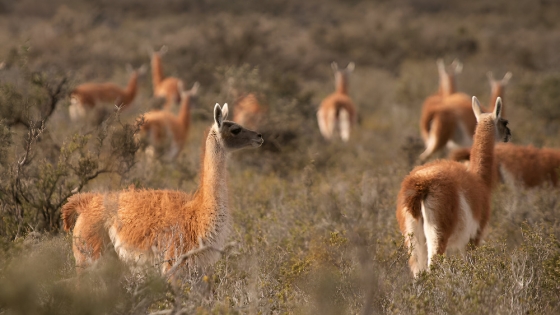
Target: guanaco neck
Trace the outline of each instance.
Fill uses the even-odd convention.
[[[132,74],[126,89],[125,92],[125,100],[123,101],[124,105],[128,105],[132,100],[134,98],[137,91],[137,89],[138,73],[136,71],[132,73]]]
[[[190,123],[190,109],[191,95],[189,94],[184,97],[183,104],[182,102],[178,116],[185,133]]]
[[[441,96],[446,97],[456,92],[456,83],[455,76],[453,75],[446,74],[440,76],[440,83],[438,92]]]
[[[219,220],[224,218],[227,213],[229,204],[228,200],[226,164],[227,164],[227,154],[224,148],[220,137],[215,129],[211,128],[207,136],[203,150],[201,170],[200,186],[195,195],[195,210],[197,213],[198,222],[200,231],[207,231]]]
[[[493,168],[494,158],[495,132],[495,125],[493,119],[487,118],[478,123],[475,133],[471,152],[470,167],[470,171],[480,177],[488,187],[492,187],[493,183]]]
[[[348,75],[342,72],[337,72],[335,75],[335,83],[336,91],[337,93],[347,95],[348,93],[348,79],[347,77]]]
[[[163,71],[161,61],[161,57],[158,53],[154,53],[152,56],[151,64],[152,70],[152,77],[153,87],[155,88],[159,86],[163,80]]]
[[[503,98],[504,86],[500,83],[502,82],[492,82],[491,85],[491,92],[490,103],[487,112],[491,112],[493,111],[498,97],[501,97],[503,103]],[[504,116],[503,108],[505,107],[502,107],[502,116]]]

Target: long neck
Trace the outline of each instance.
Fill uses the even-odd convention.
[[[444,75],[440,75],[440,82],[439,91],[438,89],[439,94],[445,97],[450,95],[456,92],[456,83],[455,76],[453,75],[446,74]]]
[[[163,71],[161,63],[161,58],[159,54],[155,53],[154,53],[152,57],[151,63],[152,71],[152,77],[153,87],[155,88],[160,85],[163,79]]]
[[[495,134],[495,126],[492,119],[487,118],[478,123],[475,133],[473,145],[471,150],[470,171],[482,178],[489,188],[493,186],[493,170],[494,156]]]
[[[209,132],[206,139],[201,168],[201,174],[200,187],[198,192],[201,204],[199,211],[209,212],[207,216],[220,215],[215,211],[228,208],[227,173],[226,174],[227,154],[219,138],[217,131],[212,128]]]
[[[178,116],[180,120],[185,131],[186,131],[188,126],[190,123],[190,107],[191,97],[192,96],[189,95],[185,96],[181,105],[180,111]]]
[[[335,75],[336,92],[338,93],[347,95],[348,93],[348,88],[347,75],[346,75],[341,72],[337,72]]]
[[[491,85],[491,92],[490,103],[488,107],[488,112],[492,112],[493,111],[498,97],[502,97],[502,103],[503,101],[504,86],[499,82],[492,82]],[[502,108],[502,116],[504,116],[504,113]]]
[[[131,76],[126,89],[125,92],[125,102],[124,100],[125,105],[128,105],[132,100],[135,96],[137,91],[137,87],[138,73],[134,72]]]

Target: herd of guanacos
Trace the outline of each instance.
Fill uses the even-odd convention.
[[[560,169],[560,150],[508,144],[510,131],[504,118],[503,92],[512,75],[508,72],[502,80],[497,80],[489,73],[492,95],[489,108],[482,107],[477,99],[456,90],[456,76],[462,72],[462,64],[456,60],[447,67],[441,59],[437,61],[440,89],[423,102],[419,129],[426,148],[419,158],[423,163],[444,147],[451,149],[450,159],[439,159],[416,167],[403,179],[397,200],[396,217],[410,254],[409,267],[415,276],[428,268],[434,256],[453,249],[464,252],[468,243],[478,245],[483,238],[490,215],[491,193],[498,179],[512,186],[532,187],[546,185],[557,186]],[[96,262],[109,245],[123,261],[133,264],[147,263],[159,266],[164,275],[173,276],[178,266],[209,265],[218,259],[231,224],[227,186],[226,165],[230,152],[246,147],[258,147],[264,142],[262,135],[247,128],[257,128],[266,113],[254,93],[236,93],[235,114],[232,121],[227,120],[229,109],[227,104],[215,106],[213,123],[205,137],[199,187],[194,193],[166,190],[130,189],[103,193],[78,193],[69,198],[61,211],[65,230],[73,230],[73,249],[78,272]],[[150,50],[154,96],[166,99],[163,109],[145,113],[141,131],[154,145],[167,139],[170,143],[169,156],[174,159],[184,146],[190,123],[190,105],[200,86],[196,83],[187,91],[181,79],[163,76],[161,57],[168,51],[164,45],[159,51]],[[351,61],[343,70],[333,61],[336,90],[322,101],[317,112],[319,129],[324,138],[329,140],[338,135],[342,141],[349,141],[352,128],[357,120],[357,109],[348,93],[349,77],[355,66]],[[145,69],[134,70],[127,88],[123,89],[111,83],[88,83],[77,86],[71,93],[70,116],[77,120],[103,102],[116,102],[126,108],[134,99],[138,77]],[[181,104],[177,116],[170,109],[177,103]]]

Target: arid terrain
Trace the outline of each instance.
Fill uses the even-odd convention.
[[[422,101],[438,89],[437,59],[460,60],[464,66],[457,78],[458,91],[477,96],[485,106],[490,98],[489,70],[499,79],[509,70],[513,75],[503,97],[513,144],[560,148],[560,2],[551,0],[487,1],[398,0],[394,1],[276,0],[132,1],[0,0],[0,157],[0,314],[560,314],[560,189],[551,185],[528,189],[498,183],[493,193],[491,217],[483,244],[460,255],[439,256],[429,271],[415,279],[408,268],[408,254],[394,214],[401,181],[419,163],[418,156],[425,149],[418,130]],[[229,103],[235,113],[235,90],[256,95],[266,115],[256,128],[265,138],[264,146],[232,153],[228,167],[229,195],[233,226],[220,260],[211,267],[192,270],[177,287],[162,278],[155,269],[131,270],[110,252],[90,270],[77,278],[72,248],[72,236],[62,229],[60,207],[76,192],[109,192],[130,187],[194,191],[198,185],[202,139],[213,122],[214,103]],[[137,120],[143,113],[162,106],[162,101],[153,97],[151,70],[139,78],[136,97],[130,106],[117,112],[111,103],[79,120],[70,120],[70,91],[84,82],[112,82],[124,88],[131,76],[126,67],[150,66],[149,49],[158,50],[165,44],[169,50],[162,58],[164,74],[182,79],[187,89],[200,82],[191,117],[191,124],[184,149],[172,162],[157,154],[151,157],[135,139],[139,129]],[[348,91],[357,108],[358,119],[348,142],[323,140],[315,116],[321,100],[334,91],[333,60],[342,68],[354,61]],[[447,157],[445,150],[432,159]]]

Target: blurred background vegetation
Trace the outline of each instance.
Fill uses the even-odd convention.
[[[359,1],[279,0],[132,1],[0,0],[0,102],[0,314],[103,314],[146,313],[169,314],[180,310],[190,314],[379,314],[556,314],[560,313],[560,194],[552,186],[529,190],[499,186],[494,194],[492,217],[485,246],[469,251],[465,258],[452,256],[438,261],[431,272],[414,281],[408,270],[406,254],[394,215],[396,195],[402,178],[412,169],[422,148],[417,127],[422,100],[437,89],[436,58],[461,59],[465,69],[458,79],[459,90],[488,102],[490,88],[485,73],[492,70],[497,78],[510,70],[514,76],[504,95],[514,143],[560,148],[560,2],[552,0],[486,1],[402,0]],[[227,82],[232,78],[237,89],[258,93],[268,110],[268,121],[261,128],[272,144],[234,154],[229,167],[230,195],[234,227],[230,240],[237,242],[215,266],[193,273],[180,288],[173,288],[150,270],[140,274],[131,272],[110,255],[79,281],[75,277],[70,237],[61,231],[60,208],[68,196],[79,191],[112,191],[130,186],[191,191],[196,188],[201,141],[215,103],[234,103]],[[182,78],[190,88],[196,80],[202,85],[187,146],[174,163],[148,159],[132,140],[137,130],[134,120],[153,106],[150,73],[140,80],[139,94],[131,107],[111,116],[101,126],[69,122],[67,92],[80,83],[110,81],[124,87],[129,77],[124,65],[149,64],[147,45],[157,49],[164,44],[170,49],[163,59],[164,74]],[[356,63],[349,90],[361,117],[348,144],[323,142],[314,116],[321,99],[334,90],[331,62],[344,66],[352,60]]]

